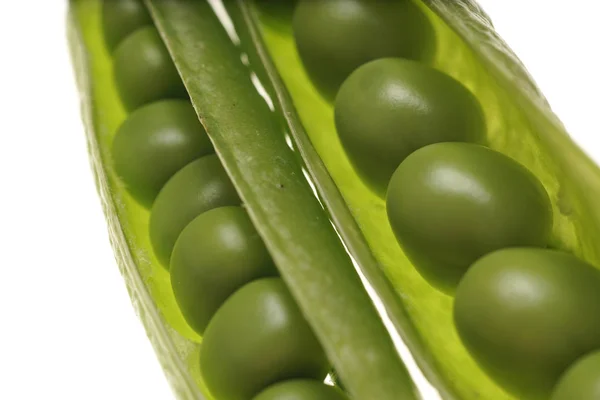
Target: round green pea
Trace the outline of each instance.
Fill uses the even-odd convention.
[[[545,247],[551,231],[553,220],[550,199],[543,186],[531,172],[512,159],[498,152],[479,145],[463,143],[438,143],[421,148],[406,158],[393,175],[387,194],[387,212],[390,224],[404,252],[422,276],[441,290],[452,292],[463,275],[472,263],[485,254],[505,247],[528,246]]]
[[[301,378],[312,379],[324,379],[329,368],[328,362],[321,346],[281,278],[264,278],[247,284],[232,295],[216,313],[205,331],[200,358],[200,367],[205,381],[212,395],[219,400],[245,400],[250,399],[272,384],[287,379]]]
[[[569,254],[554,250],[530,248],[511,248],[497,251],[485,256],[472,265],[457,288],[454,306],[454,317],[457,330],[462,341],[473,357],[486,372],[503,387],[520,399],[548,399],[551,391],[560,376],[572,363],[585,354],[600,347],[600,272],[585,262]],[[585,399],[577,396],[568,399]]]
[[[151,26],[138,29],[121,42],[114,54],[114,72],[117,89],[123,104],[128,111],[134,110],[142,105],[163,99],[177,98],[188,99],[187,92],[172,60],[158,32],[155,27]]]
[[[595,400],[600,399],[600,352],[598,351],[585,356],[574,363],[560,379],[554,389],[550,400]]]
[[[254,398],[253,400],[349,400],[344,394],[336,388],[314,380],[289,380],[271,386]]]
[[[176,300],[188,324],[198,333],[202,334],[213,315],[226,299],[238,289],[252,280],[264,277],[274,276],[278,273],[262,240],[258,234],[245,210],[240,207],[222,207],[205,212],[194,219],[182,232],[175,244],[171,258],[170,267],[171,283]]]
[[[148,25],[152,25],[152,20],[142,0],[105,0],[102,4],[102,23],[105,42],[111,54],[122,40],[137,29]]]
[[[352,164],[365,183],[380,196],[384,196],[392,174],[405,158],[418,149],[433,143],[444,142],[483,142],[486,128],[482,109],[476,98],[460,83],[446,74],[424,65],[408,60],[387,58],[371,62],[359,68],[343,83],[335,102],[335,123],[340,140]]]
[[[423,61],[429,60],[434,53],[435,45],[435,35],[431,25],[426,17],[411,0],[387,1],[357,0],[330,0],[324,1],[300,0],[295,10],[292,23],[297,50],[309,76],[325,98],[332,100],[344,80],[358,67],[372,60],[387,57],[399,57]]]
[[[240,205],[241,201],[227,174],[216,155],[208,155],[192,162],[175,174],[165,185],[157,197],[151,210],[149,226],[150,238],[157,259],[168,269],[173,248],[179,236],[186,226],[199,215],[209,210],[219,207]]]
[[[116,172],[126,186],[128,191],[135,199],[146,207],[150,207],[161,189],[174,174],[192,161],[202,156],[214,153],[213,147],[190,102],[183,100],[166,100],[147,105],[134,111],[119,128],[113,140],[112,149],[113,164]]]

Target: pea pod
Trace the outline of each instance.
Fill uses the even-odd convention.
[[[421,394],[449,398],[512,398],[480,369],[457,336],[452,319],[452,299],[429,285],[411,264],[396,241],[386,215],[384,199],[367,187],[350,162],[334,128],[333,104],[321,95],[300,62],[292,29],[291,8],[270,2],[198,2],[149,0],[149,10],[202,123],[280,273],[351,396],[359,398],[395,399],[416,397],[415,385]],[[488,129],[484,140],[490,147],[513,158],[533,172],[550,196],[554,219],[549,245],[572,253],[595,265],[600,259],[595,241],[600,227],[600,213],[593,205],[600,191],[599,174],[595,165],[572,143],[517,60],[494,33],[488,21],[473,4],[430,0],[416,3],[437,33],[436,56],[430,64],[464,84],[481,104]],[[137,302],[181,398],[201,398],[203,382],[197,368],[198,336],[190,329],[176,305],[167,274],[154,257],[146,236],[148,215],[118,185],[106,149],[125,114],[112,83],[109,55],[101,45],[97,1],[73,0],[74,54],[84,68],[79,77],[87,107],[92,155],[111,227],[128,282],[142,300]],[[180,333],[169,335],[159,315]],[[412,372],[408,374],[399,361],[398,353]],[[366,279],[371,287],[367,292],[360,279]],[[80,38],[86,47],[77,47]]]

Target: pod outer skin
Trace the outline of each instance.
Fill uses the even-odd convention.
[[[406,157],[418,149],[433,143],[444,142],[464,142],[483,143],[486,129],[482,108],[474,95],[460,83],[451,77],[428,66],[409,60],[386,58],[371,62],[360,67],[343,83],[335,102],[335,125],[342,144],[357,173],[370,188],[383,197],[393,173]]]
[[[452,293],[463,275],[472,263],[485,254],[505,247],[528,246],[544,247],[550,235],[553,219],[550,199],[544,188],[534,175],[524,167],[507,156],[482,146],[464,143],[438,143],[423,148],[408,156],[393,175],[387,195],[387,211],[390,224],[404,252],[421,275],[439,289]]]
[[[560,379],[553,392],[551,400],[595,400],[600,399],[600,352],[598,351],[581,358],[574,363]]]
[[[315,380],[291,380],[275,384],[259,394],[252,400],[349,400],[344,394],[336,388]]]
[[[329,0],[325,1],[301,0],[295,8],[292,22],[296,46],[303,64],[312,81],[326,99],[333,100],[340,85],[356,68],[372,60],[387,57],[399,57],[423,61],[429,60],[435,52],[435,36],[432,26],[424,14],[409,0],[375,2],[370,0]]]
[[[141,106],[162,99],[178,98],[187,99],[188,94],[172,60],[158,32],[154,26],[139,28],[120,43],[114,54],[114,64],[113,62],[115,80],[119,95],[123,104],[129,112]]]
[[[114,138],[112,146],[112,157],[116,173],[125,184],[130,194],[140,203],[146,207],[150,207],[161,189],[174,174],[192,161],[202,156],[214,153],[214,149],[190,102],[185,100],[165,100],[147,105],[134,111],[119,128]]]
[[[213,315],[228,297],[238,289],[252,280],[272,276],[277,276],[278,272],[262,240],[258,234],[245,210],[240,207],[221,207],[206,212],[198,216],[183,230],[176,243],[172,254],[170,268],[171,283],[177,303],[189,325],[198,333],[202,334]]]
[[[240,205],[241,201],[234,187],[216,155],[208,155],[190,163],[174,175],[166,184],[157,197],[151,210],[149,226],[150,238],[155,254],[164,267],[168,269],[173,248],[179,236],[185,227],[199,215],[209,210],[219,207]]]
[[[105,43],[108,50],[112,53],[124,38],[139,28],[154,24],[145,6],[141,0],[115,0],[111,1],[107,0],[102,2],[102,23]]]
[[[513,248],[496,251],[478,260],[468,271],[457,289],[454,306],[454,318],[457,330],[464,344],[481,367],[504,388],[520,399],[548,399],[553,387],[567,368],[583,355],[600,347],[600,271],[572,255],[554,250],[530,248]]]
[[[321,346],[288,290],[280,278],[264,278],[247,284],[232,295],[217,312],[209,324],[205,332],[200,360],[201,371],[208,387],[214,397],[220,400],[249,400],[270,385],[283,380],[296,378],[317,379],[324,379],[329,368],[328,362]]]

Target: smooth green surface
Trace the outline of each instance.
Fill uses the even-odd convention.
[[[414,266],[432,285],[451,293],[472,263],[485,254],[507,247],[522,246],[546,247],[552,225],[552,210],[550,200],[541,183],[527,169],[503,154],[479,145],[464,143],[437,143],[422,148],[408,156],[395,172],[390,183],[387,198],[387,211],[390,224],[403,250]]]
[[[335,388],[327,385],[319,381],[313,380],[289,380],[271,386],[252,399],[255,400],[347,400],[347,398],[342,392]]]
[[[106,46],[110,52],[114,51],[121,41],[127,37],[130,33],[143,26],[151,25],[152,21],[142,0],[105,0],[102,5],[102,25],[104,36]]]
[[[364,64],[351,74],[341,87],[335,102],[334,115],[336,128],[341,142],[356,171],[369,187],[383,197],[393,173],[405,158],[417,149],[429,144],[441,142],[482,142],[485,135],[485,124],[482,110],[476,98],[463,86],[451,77],[421,63],[397,58],[384,58]]]
[[[176,299],[186,320],[195,331],[202,334],[213,315],[226,299],[238,289],[253,280],[265,277],[277,275],[277,271],[261,239],[244,209],[240,207],[221,207],[203,213],[190,222],[181,233],[174,247],[170,265],[171,282]]]
[[[149,211],[131,197],[116,174],[112,163],[111,146],[115,133],[126,117],[115,86],[112,61],[104,42],[101,19],[102,0],[70,0],[69,39],[80,93],[91,163],[101,201],[107,220],[108,230],[120,271],[137,313],[144,326],[174,392],[179,400],[209,400],[210,396],[201,396],[205,392],[198,364],[200,338],[187,324],[177,305],[172,291],[168,272],[163,268],[153,254],[148,233]]]
[[[600,398],[600,352],[595,352],[581,358],[574,363],[560,379],[554,389],[550,400],[596,400]]]
[[[248,400],[270,385],[285,379],[300,378],[325,379],[329,366],[324,351],[282,280],[278,278],[264,278],[247,284],[232,295],[217,312],[209,324],[205,332],[200,362],[202,373],[212,394],[219,400]]]
[[[119,45],[114,54],[114,77],[122,103],[127,110],[131,111],[143,105],[159,100],[170,98],[187,98],[187,94],[180,77],[155,27],[150,26],[141,28],[131,34]]]
[[[257,230],[263,239],[281,275],[350,393],[357,398],[376,398],[380,400],[415,399],[415,389],[390,337],[325,211],[304,176],[308,173],[286,141],[286,126],[282,124],[283,114],[252,41],[247,20],[247,1],[224,2],[236,29],[228,32],[215,17],[209,4],[202,2],[151,0],[152,14],[183,78],[198,113]]]
[[[213,147],[197,117],[191,103],[186,100],[163,100],[142,107],[131,113],[117,131],[112,144],[112,156],[116,173],[124,183],[131,195],[143,205],[149,208],[164,185],[175,173],[192,161],[202,156],[214,153]]]
[[[553,250],[526,248],[516,248],[497,251],[481,258],[468,271],[457,289],[454,308],[454,316],[460,337],[481,366],[504,387],[520,399],[547,399],[561,374],[576,360],[587,353],[600,347],[600,272],[588,264],[569,254]]]
[[[332,100],[343,81],[357,68],[366,62],[385,57],[399,57],[418,60],[427,60],[432,56],[435,45],[434,33],[430,23],[421,11],[409,0],[384,1],[358,0],[330,0],[326,1],[300,0],[294,11],[293,26],[297,48],[306,69],[316,86],[326,98]]]
[[[169,269],[171,255],[175,244],[179,236],[186,226],[199,215],[207,211],[219,207],[240,205],[241,201],[235,189],[216,155],[208,155],[194,161],[177,172],[164,186],[157,197],[151,211],[149,226],[150,238],[155,255],[165,268]]]
[[[297,127],[298,120],[292,115],[286,119],[292,126],[291,131],[298,143],[303,143],[306,155],[313,151],[303,142],[305,132],[323,161],[360,229],[356,230],[337,197],[317,160],[306,158],[317,188],[323,188],[323,202],[328,205],[338,229],[368,278],[382,297],[394,326],[399,330],[427,378],[442,390],[443,398],[480,399],[501,400],[514,399],[493,382],[478,366],[458,338],[452,318],[452,299],[430,285],[411,264],[396,241],[387,219],[384,200],[375,195],[356,174],[339,140],[335,129],[332,106],[323,99],[304,70],[295,46],[290,18],[283,12],[271,13],[264,1],[256,4],[261,32],[274,63],[293,101],[290,113],[297,111],[303,126]],[[443,0],[427,0],[419,4],[424,9],[436,32],[437,48],[433,66],[457,79],[471,91],[482,105],[487,127],[486,141],[493,148],[509,155],[532,171],[548,191],[552,204],[554,219],[550,241],[551,246],[573,252],[585,260],[600,265],[600,208],[596,207],[600,194],[600,174],[597,167],[570,139],[517,59],[496,34],[486,18],[472,1],[450,2]],[[382,268],[393,287],[395,295],[390,292],[386,282],[381,282],[374,271]],[[289,99],[285,93],[281,98]]]

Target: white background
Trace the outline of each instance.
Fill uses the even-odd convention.
[[[144,332],[133,311],[109,246],[104,220],[89,168],[77,96],[65,38],[65,2],[58,0],[4,0],[0,8],[0,250],[0,399],[34,399],[171,399],[172,395]],[[500,33],[526,64],[573,136],[596,160],[600,162],[600,99],[600,78],[598,8],[596,0],[481,0]]]

